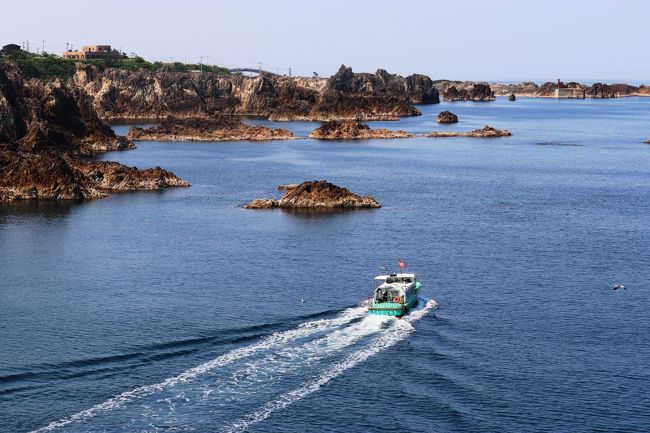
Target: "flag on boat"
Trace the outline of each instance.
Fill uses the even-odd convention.
[[[398,262],[399,264],[399,268],[402,269],[406,269],[407,266],[405,262],[401,259],[400,258]]]

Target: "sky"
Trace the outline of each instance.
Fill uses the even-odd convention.
[[[374,72],[378,67],[403,75],[423,73],[434,79],[505,81],[543,81],[561,78],[565,81],[619,80],[634,83],[650,83],[650,57],[647,52],[650,0],[588,0],[522,0],[387,1],[345,0],[312,1],[266,0],[227,1],[173,0],[144,1],[130,0],[81,1],[73,0],[0,0],[0,44],[30,42],[30,50],[40,52],[44,41],[45,51],[61,54],[69,42],[76,48],[88,44],[107,44],[150,60],[200,62],[235,67],[256,67],[260,62],[267,71],[286,73],[290,67],[294,75],[332,75],[343,63],[357,72]]]

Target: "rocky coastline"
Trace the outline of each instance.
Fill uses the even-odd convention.
[[[596,83],[589,85],[573,82],[565,83],[560,81],[560,88],[568,88],[584,90],[586,98],[602,99],[628,97],[633,96],[650,96],[650,86],[635,86],[622,83],[612,84]],[[491,87],[494,91],[495,95],[506,96],[513,94],[517,96],[548,98],[554,97],[555,91],[558,87],[558,82],[546,82],[540,85],[533,82],[528,81],[519,83],[491,83]]]
[[[111,150],[122,150],[134,147],[133,143],[124,137],[117,137],[112,130],[100,120],[93,108],[90,99],[81,91],[59,80],[44,83],[37,80],[24,81],[18,68],[13,64],[2,61],[0,65],[0,151],[0,201],[29,200],[33,199],[72,200],[94,199],[104,197],[111,191],[124,191],[158,189],[173,186],[189,186],[189,183],[158,167],[146,170],[141,170],[114,162],[85,160],[80,157]]]
[[[297,185],[282,185],[277,188],[286,191],[280,199],[258,198],[241,207],[248,209],[271,209],[275,208],[288,209],[345,209],[378,208],[382,206],[371,196],[361,196],[350,191],[346,188],[343,188],[323,180],[317,180],[313,181],[307,181]]]
[[[216,114],[229,115],[257,116],[275,120],[303,120],[318,121],[341,120],[396,120],[404,116],[415,116],[421,114],[414,104],[439,103],[439,94],[430,77],[417,74],[404,77],[379,69],[374,74],[353,72],[351,68],[342,65],[336,74],[327,79],[317,78],[274,76],[267,74],[251,77],[236,74],[225,76],[212,73],[170,72],[163,69],[156,71],[141,70],[134,72],[115,69],[100,71],[95,66],[79,64],[72,80],[74,87],[89,95],[94,109],[103,120],[126,119],[162,119],[169,116],[182,117],[210,117]]]
[[[258,125],[248,125],[243,123],[239,117],[227,116],[216,116],[208,118],[180,118],[171,116],[164,119],[160,124],[146,128],[131,127],[126,137],[130,140],[137,141],[234,141],[246,140],[251,141],[282,140],[294,139],[294,134],[284,129],[273,129]]]

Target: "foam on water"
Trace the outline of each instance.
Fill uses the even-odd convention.
[[[317,378],[298,387],[276,399],[267,403],[260,408],[241,419],[225,427],[222,431],[231,433],[244,431],[251,425],[266,419],[274,413],[304,398],[317,391],[323,386],[349,369],[363,362],[372,356],[388,348],[405,339],[414,329],[412,325],[438,306],[434,300],[427,300],[420,298],[418,304],[423,306],[413,311],[401,320],[395,320],[395,324],[392,330],[397,332],[386,332],[366,347],[351,353],[342,361],[333,365],[320,374]]]
[[[32,431],[32,433],[51,431],[78,422],[91,418],[102,412],[115,410],[132,401],[195,379],[217,368],[222,367],[240,359],[280,346],[284,346],[291,341],[309,336],[318,332],[325,331],[330,328],[334,329],[361,317],[367,314],[367,309],[362,303],[360,306],[348,308],[332,319],[323,319],[302,323],[295,328],[270,335],[259,342],[251,345],[233,350],[204,363],[157,383],[138,387],[132,390],[127,391],[89,408],[53,422],[48,425]]]

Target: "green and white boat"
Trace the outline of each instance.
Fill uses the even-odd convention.
[[[370,314],[401,317],[407,313],[407,311],[417,305],[418,299],[418,295],[421,285],[414,273],[394,273],[387,275],[380,275],[374,278],[375,284],[375,288],[370,298],[369,309]]]

